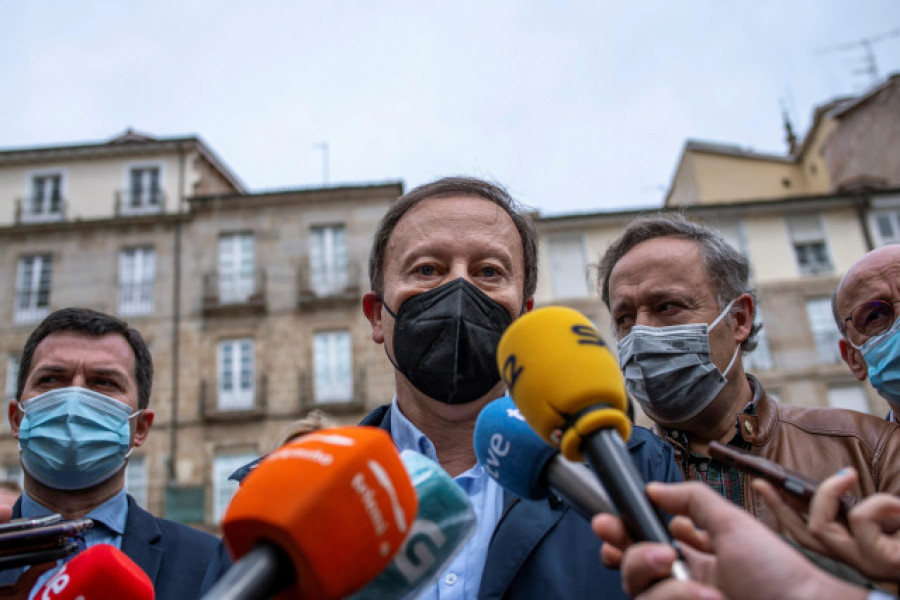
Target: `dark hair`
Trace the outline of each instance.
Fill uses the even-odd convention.
[[[532,220],[503,187],[476,178],[464,177],[447,177],[418,187],[398,198],[389,208],[381,220],[375,234],[369,260],[369,276],[371,289],[380,295],[384,294],[384,260],[389,239],[398,222],[414,206],[427,199],[454,195],[479,197],[492,202],[501,207],[510,217],[519,233],[522,242],[524,263],[524,295],[526,299],[533,296],[537,282],[537,234]]]
[[[135,376],[138,394],[138,409],[145,409],[149,404],[153,375],[152,356],[146,343],[140,333],[125,322],[113,316],[87,308],[70,307],[58,310],[50,314],[33,330],[25,344],[20,362],[16,398],[21,399],[27,377],[30,371],[35,350],[41,341],[51,334],[62,331],[71,331],[98,337],[110,334],[120,334],[129,344],[135,356]]]
[[[656,213],[634,219],[607,250],[597,265],[597,285],[604,303],[610,310],[609,281],[611,272],[621,258],[640,243],[660,237],[676,237],[691,240],[697,244],[709,279],[713,286],[720,309],[739,296],[748,293],[756,302],[756,290],[749,282],[749,261],[712,229],[691,221],[679,213]],[[757,346],[757,334],[762,325],[754,323],[749,336],[741,345],[742,352],[751,352]]]

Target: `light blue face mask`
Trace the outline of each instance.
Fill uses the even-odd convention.
[[[889,329],[869,339],[860,346],[857,346],[848,340],[851,345],[862,353],[868,368],[868,376],[872,385],[892,406],[900,408],[900,334],[900,318],[897,318]]]
[[[19,448],[22,462],[26,471],[39,482],[53,489],[78,490],[87,488],[107,480],[122,468],[131,452],[130,419],[143,411],[133,412],[128,405],[102,394],[80,387],[68,387],[49,391],[19,404],[23,413],[19,431]]]

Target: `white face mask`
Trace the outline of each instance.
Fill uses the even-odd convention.
[[[689,420],[708,406],[726,384],[726,376],[732,367],[740,350],[739,344],[723,374],[715,365],[710,357],[709,334],[725,316],[734,304],[733,299],[710,325],[701,323],[659,327],[635,325],[627,335],[617,342],[617,346],[627,390],[653,420],[676,424]]]

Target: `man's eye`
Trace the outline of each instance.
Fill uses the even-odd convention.
[[[419,274],[426,276],[432,276],[436,274],[436,268],[432,265],[423,265],[418,268]]]
[[[492,266],[486,266],[481,268],[481,276],[486,277],[495,277],[499,275],[499,270]]]

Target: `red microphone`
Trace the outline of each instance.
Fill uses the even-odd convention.
[[[153,585],[147,574],[125,554],[113,546],[106,544],[99,544],[91,547],[77,555],[65,564],[40,588],[35,596],[35,600],[120,600],[126,598],[130,600],[152,600],[155,596]]]
[[[373,579],[388,565],[408,534],[417,514],[418,504],[415,488],[389,435],[378,428],[351,426],[322,430],[306,435],[270,454],[246,477],[225,513],[222,523],[224,541],[236,562],[203,599],[246,600],[264,598],[283,592],[278,598],[337,599],[349,595]]]

